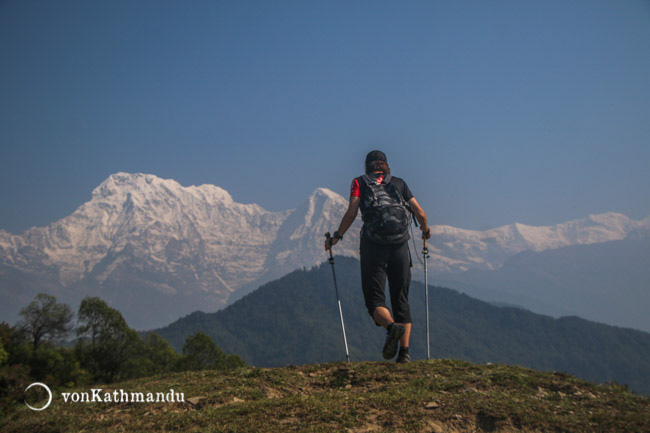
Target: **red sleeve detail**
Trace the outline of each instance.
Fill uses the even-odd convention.
[[[352,182],[350,194],[351,197],[360,197],[360,190],[358,180],[355,178]]]

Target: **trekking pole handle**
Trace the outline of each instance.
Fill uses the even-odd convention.
[[[428,253],[427,240],[425,239],[424,238],[423,249],[422,251],[424,256],[427,257]]]
[[[329,232],[328,231],[325,235],[326,238],[328,243],[329,247],[328,249],[330,258],[329,257],[329,262],[332,263],[333,263],[332,246],[332,238]]]

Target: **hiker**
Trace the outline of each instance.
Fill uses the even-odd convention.
[[[387,335],[383,350],[383,359],[392,359],[398,351],[398,341],[400,346],[396,362],[403,363],[410,362],[409,345],[411,326],[411,317],[408,299],[412,263],[408,246],[411,211],[420,225],[423,239],[430,239],[430,233],[426,215],[418,203],[404,180],[391,175],[385,153],[376,150],[368,153],[365,162],[365,175],[355,178],[352,183],[348,208],[337,231],[325,243],[325,248],[329,249],[338,242],[353,223],[360,208],[364,224],[361,231],[360,254],[362,288],[366,306],[376,325],[386,327]],[[385,280],[388,280],[393,316],[385,303]]]

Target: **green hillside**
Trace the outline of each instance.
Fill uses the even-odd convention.
[[[617,381],[641,393],[650,394],[650,333],[603,325],[573,317],[557,319],[532,313],[523,309],[497,307],[448,289],[430,287],[430,309],[433,358],[455,358],[477,363],[505,363],[549,371],[564,371],[585,379],[598,382]],[[156,331],[178,349],[192,332],[201,331],[211,335],[225,352],[239,354],[249,364],[265,367],[341,361],[345,359],[345,355],[330,267],[325,263],[315,269],[296,271],[265,285],[223,310],[210,314],[196,312]],[[336,268],[352,361],[379,360],[385,332],[375,326],[364,306],[360,287],[359,262],[350,258],[336,257]],[[413,359],[426,359],[424,316],[424,286],[414,281],[410,296],[414,322],[411,349]]]
[[[619,387],[594,385],[560,373],[545,373],[504,365],[473,365],[459,360],[416,361],[408,365],[383,362],[335,363],[267,369],[246,367],[226,372],[210,371],[177,373],[94,387],[104,391],[121,390],[147,392],[167,392],[171,388],[184,394],[185,403],[64,403],[59,392],[55,392],[52,405],[42,412],[32,412],[24,406],[5,420],[1,430],[6,433],[183,431],[188,432],[279,432],[285,431],[330,432],[519,432],[650,432],[650,399],[632,394]]]

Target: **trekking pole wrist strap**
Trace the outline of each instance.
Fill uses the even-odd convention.
[[[336,231],[335,231],[333,235],[333,238],[338,240],[342,240],[343,238],[343,236],[338,233],[340,232]]]

